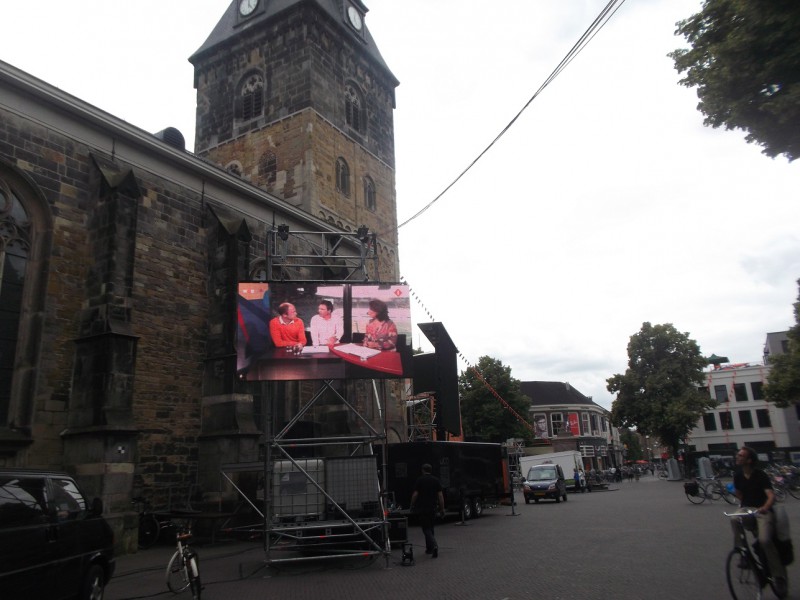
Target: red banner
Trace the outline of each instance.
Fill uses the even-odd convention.
[[[574,436],[580,436],[580,428],[579,417],[578,413],[568,413],[568,431]]]

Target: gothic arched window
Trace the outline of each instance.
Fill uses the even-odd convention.
[[[350,83],[345,86],[345,113],[347,125],[355,131],[359,133],[364,133],[363,104],[362,96],[356,87]]]
[[[29,183],[13,171],[0,164],[0,447],[3,439],[2,429],[6,427],[25,428],[30,427],[41,336],[40,328],[44,310],[44,294],[39,293],[46,277],[52,221],[45,202]]]
[[[246,77],[241,87],[240,95],[241,99],[241,118],[244,120],[249,120],[260,116],[263,110],[264,100],[264,81],[261,75],[257,74],[252,74]]]
[[[340,192],[349,197],[350,195],[350,170],[348,164],[343,158],[339,157],[336,163],[336,189]]]
[[[8,424],[14,366],[18,336],[25,276],[29,259],[31,243],[30,218],[23,204],[12,189],[4,180],[0,179],[0,349],[0,425]]]
[[[369,210],[373,212],[376,210],[376,198],[375,185],[372,179],[368,176],[364,178],[364,201],[365,207]]]

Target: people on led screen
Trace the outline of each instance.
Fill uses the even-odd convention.
[[[272,340],[276,347],[289,348],[300,350],[306,345],[306,336],[303,321],[297,316],[297,312],[295,306],[287,301],[278,306],[278,315],[270,321],[269,328]]]
[[[398,337],[397,327],[389,317],[387,304],[380,300],[374,299],[369,302],[369,308],[366,314],[371,318],[367,325],[363,345],[369,348],[378,349],[385,351],[395,351]]]
[[[338,314],[334,314],[333,302],[327,300],[323,300],[319,302],[318,310],[318,314],[313,316],[310,323],[311,345],[318,346],[333,345],[339,342],[343,334],[343,322]]]

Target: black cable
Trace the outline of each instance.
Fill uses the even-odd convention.
[[[480,160],[511,127],[528,107],[544,90],[572,61],[605,25],[626,0],[609,0],[609,2],[549,76],[522,108],[491,142],[450,184],[425,206],[412,216],[397,226],[397,230],[419,217],[440,199]]]

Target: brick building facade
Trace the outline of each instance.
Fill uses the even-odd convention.
[[[351,232],[361,225],[387,234],[378,238],[380,279],[393,282],[398,276],[392,120],[393,90],[397,83],[382,61],[362,20],[360,47],[346,9],[367,10],[359,1],[280,2],[281,12],[269,12],[272,3],[261,0],[247,29],[233,1],[207,43],[192,57],[198,73],[198,154],[182,149],[180,132],[147,133],[0,61],[0,254],[0,465],[64,469],[77,475],[89,494],[103,499],[122,546],[129,545],[136,518],[129,512],[131,495],[143,491],[160,505],[172,494],[209,501],[221,499],[219,464],[258,459],[265,399],[271,399],[273,419],[285,419],[317,388],[314,382],[243,382],[236,379],[236,282],[263,277],[269,235],[279,223],[294,231]],[[241,89],[228,87],[255,73],[273,86],[242,123]],[[359,83],[364,121],[360,136],[342,126],[346,80]],[[391,429],[404,430],[400,384],[384,381]],[[361,184],[342,191],[338,159],[346,160],[352,176],[368,176],[374,194],[366,198]],[[355,406],[366,406],[369,391],[362,381],[343,382]],[[309,55],[315,65],[298,99],[288,78],[304,70]],[[277,55],[272,34],[280,30],[294,43]],[[344,242],[341,252],[358,254],[358,246]]]

